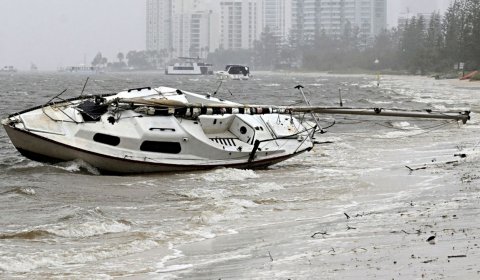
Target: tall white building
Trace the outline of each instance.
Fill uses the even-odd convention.
[[[374,37],[387,27],[386,19],[387,11],[387,5],[386,0],[293,0],[293,28],[299,36],[298,40],[300,43],[307,39],[311,39],[317,32],[323,32],[330,36],[340,36],[348,23],[354,28],[359,28],[360,36],[365,39]]]
[[[323,32],[331,36],[340,36],[348,23],[354,28],[358,28],[362,39],[365,43],[386,28],[386,0],[220,0],[216,1],[204,0],[147,0],[147,50],[168,51],[172,57],[186,56],[191,57],[204,57],[218,48],[229,49],[249,49],[253,48],[254,41],[259,39],[262,32],[267,28],[283,41],[287,40],[292,30],[298,43],[303,44],[306,40],[314,38],[315,34]]]
[[[315,33],[318,28],[317,18],[317,14],[319,11],[319,1],[315,0],[292,0],[292,32],[294,32],[298,44],[303,44],[307,40],[314,37]]]
[[[292,28],[292,0],[263,0],[263,27],[264,31],[267,27],[273,34],[281,39],[286,40],[289,36],[290,32]]]
[[[218,48],[218,40],[213,35],[217,29],[215,22],[219,17],[207,6],[205,0],[147,0],[147,50],[164,51],[168,52],[171,57],[200,57],[204,55],[205,49],[212,50]]]
[[[165,49],[170,50],[172,47],[171,28],[172,12],[172,0],[147,0],[146,10],[147,14],[146,19],[146,46],[147,50],[159,50]]]
[[[262,31],[263,24],[262,15],[262,0],[221,0],[220,3],[220,47],[226,49],[248,49],[253,48],[253,42],[259,38]]]

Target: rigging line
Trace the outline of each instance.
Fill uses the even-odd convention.
[[[82,97],[86,87],[89,80],[89,77],[87,77],[87,78],[81,92],[80,96]]]
[[[387,128],[393,129],[401,131],[406,131],[406,129],[399,128],[392,125],[386,125],[381,123],[375,122],[373,122],[373,124]],[[417,127],[420,129],[425,130],[429,130],[429,129],[438,127],[439,125],[434,125],[436,126],[424,127]],[[440,123],[440,126],[444,124],[446,125],[452,123],[450,122],[446,122],[441,124]]]
[[[99,87],[103,90],[103,92],[111,93],[115,93],[116,91],[116,89],[112,88],[108,88],[105,86],[99,83],[95,80],[93,80],[93,83]],[[100,92],[102,92],[101,90]]]
[[[474,150],[480,145],[480,141],[478,142],[476,142],[478,143],[474,145],[473,150]]]
[[[213,95],[216,95],[221,86],[222,86],[223,82],[221,79],[217,88],[213,93]]]
[[[414,137],[429,133],[433,131],[437,130],[450,124],[454,122],[449,122],[433,127],[425,131],[418,133],[410,135],[401,136],[390,138],[391,139],[402,139],[407,138]]]
[[[354,121],[363,122],[367,123],[374,122],[378,121],[378,118],[371,119],[367,118],[356,118],[344,116],[342,117],[338,117],[335,119],[340,119]],[[385,119],[389,116],[379,116],[384,118],[383,121],[388,122],[396,122],[404,120],[410,118],[408,117],[393,118]],[[415,119],[412,121],[417,122],[429,122],[440,121],[442,120],[430,119]],[[405,119],[400,119],[400,118],[404,118]]]
[[[387,138],[390,139],[401,139],[414,137],[429,133],[433,131],[435,131],[443,127],[451,124],[455,122],[453,121],[451,122],[444,123],[434,127],[429,128],[428,130],[424,131],[414,134]],[[365,134],[364,132],[362,133],[334,133],[337,135],[341,134],[346,135],[355,135],[356,138],[367,139],[384,139],[383,137],[373,136],[363,136],[360,134]],[[411,130],[403,130],[406,131],[413,131]]]

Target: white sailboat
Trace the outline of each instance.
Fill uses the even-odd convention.
[[[10,115],[1,121],[15,148],[25,156],[34,160],[50,162],[70,161],[80,159],[106,173],[139,173],[195,170],[219,167],[250,168],[263,168],[290,158],[312,149],[314,145],[313,134],[320,129],[317,125],[308,124],[295,117],[294,113],[359,114],[449,119],[467,122],[469,112],[453,113],[435,113],[430,111],[414,112],[403,112],[380,109],[328,108],[322,107],[302,106],[247,105],[167,87],[128,89],[116,94],[100,96],[81,96],[77,98],[52,102]]]
[[[3,120],[2,123],[14,145],[22,154],[31,159],[52,162],[80,159],[106,172],[123,173],[137,173],[204,169],[222,166],[241,168],[259,168],[268,166],[309,150],[313,147],[312,137],[314,129],[305,127],[296,119],[289,115],[274,113],[261,115],[261,109],[251,108],[240,108],[240,104],[166,87],[125,90],[117,94],[103,97],[80,98],[57,103],[51,103],[14,114]],[[189,106],[189,104],[208,104],[208,106]]]

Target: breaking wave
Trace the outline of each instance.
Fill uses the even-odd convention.
[[[28,196],[32,196],[36,195],[36,192],[34,188],[28,187],[15,187],[11,189],[0,193],[0,195],[4,195],[15,194]]]
[[[0,240],[3,239],[24,239],[28,240],[44,238],[53,236],[51,233],[45,230],[39,230],[33,229],[35,230],[29,230],[17,232],[5,233],[0,233]]]
[[[0,256],[0,271],[19,272],[28,272],[43,267],[61,267],[68,264],[83,264],[114,258],[122,257],[127,255],[141,252],[158,247],[159,244],[155,241],[151,240],[135,240],[131,242],[112,245],[102,245],[80,249],[79,248],[75,248],[64,250],[53,250],[24,254],[18,254],[8,257]]]
[[[106,217],[99,209],[83,211],[85,210],[59,218],[57,223],[37,226],[31,228],[18,231],[0,233],[0,239],[42,239],[51,237],[72,238],[84,238],[96,236],[113,233],[127,232],[132,228],[132,223],[123,219],[118,219],[118,220]]]
[[[89,164],[84,161],[80,160],[73,160],[75,161],[71,161],[57,164],[55,167],[59,168],[72,173],[80,172],[84,172],[88,173],[92,175],[100,175],[100,173],[98,169]]]
[[[255,173],[255,171],[247,169],[220,168],[222,169],[216,169],[202,176],[202,178],[206,181],[210,182],[225,181],[244,181],[242,180],[250,179],[259,178],[259,175]]]
[[[53,165],[46,163],[32,161],[28,161],[26,164],[20,163],[9,167],[9,169],[19,172],[31,172],[31,171],[40,173],[44,173],[45,170],[49,171],[53,168],[57,170],[61,170],[70,173],[85,173],[93,175],[100,175],[99,170],[87,163],[81,160],[75,160],[73,161],[64,162]]]

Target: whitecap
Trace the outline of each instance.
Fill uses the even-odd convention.
[[[162,269],[156,270],[155,273],[159,273],[174,272],[184,270],[193,267],[193,265],[191,264],[186,264],[182,265],[174,265],[168,266]]]
[[[387,139],[401,138],[415,136],[415,135],[423,133],[422,130],[418,129],[414,130],[405,130],[388,132],[383,135],[379,135],[377,136],[378,138]]]
[[[49,228],[45,228],[45,230],[58,236],[69,238],[82,238],[100,235],[111,233],[115,233],[126,232],[130,230],[131,226],[125,223],[115,221],[109,222],[92,221],[88,221],[79,224],[73,223],[63,223],[55,225],[51,225]]]
[[[270,87],[278,87],[281,85],[277,83],[272,83],[270,84],[265,84],[261,86]]]
[[[136,240],[126,243],[113,245],[109,244],[79,249],[75,248],[58,250],[47,250],[33,253],[13,254],[9,256],[4,255],[0,257],[0,271],[15,272],[28,272],[43,267],[55,268],[70,264],[83,264],[112,258],[116,258],[136,253],[143,252],[158,247],[158,243],[152,240]]]
[[[66,171],[74,173],[77,172],[85,171],[93,175],[100,175],[100,174],[99,170],[86,162],[82,160],[73,160],[75,161],[70,161],[57,164],[55,167],[62,169]]]
[[[255,171],[248,169],[242,169],[224,168],[216,169],[208,173],[204,174],[201,178],[208,182],[229,181],[240,181],[248,179],[258,178],[259,176]]]
[[[18,189],[19,192],[26,195],[35,195],[36,193],[35,189],[27,187],[22,187]]]
[[[219,189],[198,188],[195,188],[181,194],[189,198],[203,198],[216,199],[218,200],[223,199],[232,195],[232,192],[228,190],[219,188]]]
[[[419,128],[417,126],[413,125],[406,121],[400,121],[398,122],[391,122],[392,127],[398,129],[409,130],[416,129],[418,130]]]
[[[250,196],[257,196],[266,193],[285,189],[286,188],[282,185],[275,182],[262,182],[264,183],[260,183],[253,185],[245,185],[240,188],[241,193],[238,193],[238,194]]]

